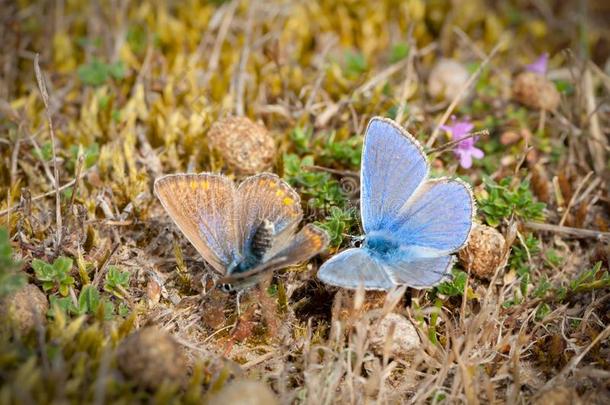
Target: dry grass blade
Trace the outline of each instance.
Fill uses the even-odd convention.
[[[584,73],[583,82],[586,106],[586,111],[589,118],[589,127],[590,135],[592,139],[588,141],[589,149],[593,159],[593,165],[597,174],[601,175],[606,168],[607,164],[607,159],[606,150],[608,146],[608,141],[601,128],[595,97],[595,92],[592,75],[590,69],[587,68]]]
[[[60,183],[56,148],[57,148],[54,128],[49,106],[49,97],[43,74],[40,69],[39,62],[39,54],[36,54],[34,62],[35,73],[38,85],[45,108],[51,140],[54,178],[56,218],[56,240],[55,242],[56,252],[59,252],[62,242],[63,229],[61,209]]]
[[[576,228],[564,226],[543,223],[531,222],[525,222],[524,225],[528,228],[533,230],[546,231],[565,234],[573,236],[579,238],[602,238],[606,239],[610,238],[610,232],[606,232],[587,229]]]

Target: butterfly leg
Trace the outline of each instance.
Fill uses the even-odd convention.
[[[236,305],[238,319],[241,315],[240,302],[241,297],[243,294],[245,290],[241,289],[243,290],[238,290],[236,294]]]

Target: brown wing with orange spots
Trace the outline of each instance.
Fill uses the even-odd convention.
[[[249,271],[241,273],[233,273],[228,275],[219,281],[220,284],[227,283],[237,286],[249,280],[258,280],[262,274],[278,269],[287,267],[308,260],[327,248],[329,241],[329,236],[325,231],[309,223],[300,230],[290,241],[286,247],[262,264]]]
[[[283,241],[288,241],[303,217],[299,195],[284,181],[275,174],[263,173],[248,178],[241,183],[237,190],[238,198],[238,211],[240,220],[238,233],[240,242],[240,252],[244,250],[250,243],[254,234],[261,224],[263,220],[267,220],[273,224],[273,231],[276,241],[276,246]]]
[[[233,182],[225,176],[207,173],[200,174],[182,174],[166,175],[155,180],[154,189],[155,193],[172,219],[205,260],[209,264],[219,273],[224,274],[228,265],[240,256],[238,233],[237,204],[236,192]]]

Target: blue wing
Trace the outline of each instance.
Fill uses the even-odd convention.
[[[419,289],[432,287],[437,285],[449,276],[454,260],[454,256],[444,256],[440,257],[420,259],[408,262],[404,261],[388,261],[383,263],[384,268],[394,283]]]
[[[428,180],[420,186],[413,197],[392,220],[388,227],[382,232],[388,234],[406,250],[410,250],[410,260],[419,257],[438,257],[457,251],[467,242],[472,226],[475,209],[472,193],[468,185],[462,181],[449,179]]]
[[[429,167],[424,153],[418,141],[394,122],[388,119],[376,117],[370,121],[365,135],[361,173],[361,212],[363,226],[365,233],[388,228],[390,222],[398,213],[417,188],[428,175]]]
[[[340,287],[356,289],[362,284],[366,290],[388,290],[392,288],[394,284],[387,274],[379,260],[371,256],[368,250],[360,248],[352,248],[344,251],[334,256],[322,265],[317,275],[320,280],[328,284]]]
[[[206,173],[200,174],[184,174],[166,175],[155,180],[154,187],[155,193],[170,216],[179,228],[198,251],[207,263],[220,273],[224,274],[228,265],[239,257],[239,250],[236,221],[234,221],[236,209],[236,191],[232,181],[225,176]]]

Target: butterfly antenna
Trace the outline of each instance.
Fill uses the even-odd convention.
[[[345,177],[352,177],[359,178],[360,176],[359,172],[357,172],[346,170],[339,170],[325,167],[316,165],[306,165],[308,166],[303,166],[303,169],[307,171],[322,171],[337,175],[339,175]]]
[[[467,139],[480,136],[489,136],[489,131],[486,129],[474,132],[468,134],[461,138],[457,140],[453,140],[442,145],[436,148],[431,149],[426,153],[430,154],[443,152],[452,147]]]

